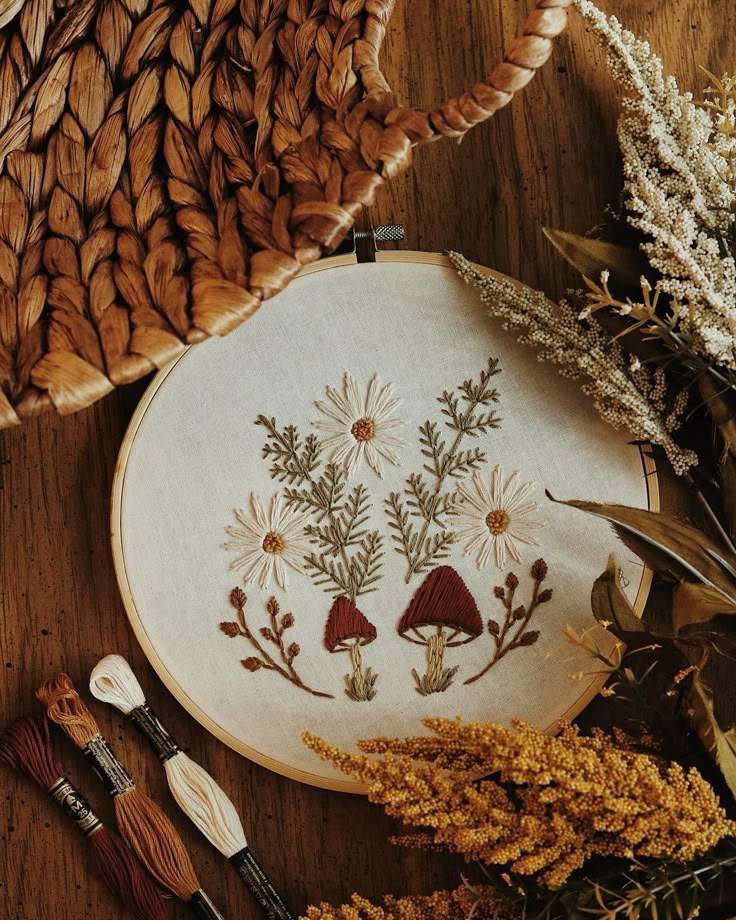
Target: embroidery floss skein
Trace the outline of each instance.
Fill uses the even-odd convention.
[[[189,903],[201,920],[225,920],[201,887],[180,836],[171,822],[159,806],[139,790],[102,735],[94,718],[81,699],[69,677],[61,673],[38,689],[35,694],[45,706],[49,719],[59,725],[90,761],[113,800],[117,822],[122,835],[152,876],[182,900]]]
[[[231,800],[211,776],[181,750],[147,703],[144,693],[127,660],[122,655],[112,654],[100,660],[90,675],[90,690],[97,699],[111,705],[129,717],[147,739],[163,763],[170,789],[179,806],[216,849],[231,861],[269,920],[292,920],[292,916],[248,846],[241,820]]]
[[[56,760],[51,743],[47,718],[44,714],[20,718],[10,725],[0,737],[0,760],[29,777],[47,791],[87,839],[92,849],[95,863],[102,878],[122,903],[140,920],[167,920],[162,897],[154,883],[144,872],[129,848],[116,833],[104,825],[81,794],[66,777],[62,765]]]

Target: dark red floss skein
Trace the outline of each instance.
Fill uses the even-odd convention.
[[[145,873],[132,852],[119,836],[105,825],[100,825],[88,838],[97,868],[104,881],[126,907],[142,920],[166,920],[166,913],[162,896],[154,883]],[[47,718],[44,713],[33,717],[22,717],[9,726],[0,737],[0,760],[34,780],[47,792],[65,775],[62,765],[55,759],[51,743]]]

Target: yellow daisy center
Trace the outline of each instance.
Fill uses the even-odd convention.
[[[506,531],[510,522],[510,517],[507,511],[500,509],[490,511],[484,520],[489,530],[494,536],[498,536]]]
[[[357,442],[365,442],[373,439],[375,435],[375,422],[372,418],[363,417],[354,422],[351,428],[351,433]]]
[[[270,530],[264,537],[262,545],[264,552],[271,554],[279,554],[285,549],[285,543],[281,535]]]

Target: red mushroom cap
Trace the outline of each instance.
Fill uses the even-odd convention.
[[[436,626],[445,627],[464,634],[465,638],[446,643],[451,646],[464,644],[478,637],[483,631],[483,623],[475,600],[460,575],[450,566],[441,566],[431,571],[414,595],[398,626],[398,633],[411,641],[418,641],[405,634],[412,630],[422,637],[418,630],[424,626]]]
[[[330,652],[341,651],[348,649],[347,640],[357,639],[359,645],[366,645],[376,639],[377,631],[351,599],[345,596],[340,596],[333,602],[327,621],[325,631],[325,644]]]

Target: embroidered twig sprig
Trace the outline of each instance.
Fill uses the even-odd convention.
[[[376,628],[348,597],[342,596],[335,599],[329,614],[325,631],[325,645],[331,653],[349,651],[352,665],[352,673],[345,676],[345,693],[355,701],[371,701],[376,695],[375,685],[378,675],[369,667],[364,670],[361,647],[373,642],[377,636]]]
[[[406,584],[416,574],[426,572],[435,562],[448,557],[450,547],[456,540],[456,533],[447,526],[446,516],[454,510],[457,500],[456,487],[447,488],[448,481],[455,483],[485,463],[487,456],[481,448],[461,449],[466,437],[475,438],[500,426],[500,419],[494,410],[488,408],[499,401],[499,393],[492,385],[493,378],[500,372],[497,359],[490,358],[487,369],[481,371],[478,381],[466,380],[456,390],[443,392],[438,398],[445,427],[452,438],[448,447],[447,436],[436,421],[427,420],[419,427],[419,441],[423,456],[427,459],[421,471],[410,475],[403,493],[392,492],[386,500],[386,512],[397,552],[405,556],[407,561]]]
[[[305,556],[305,567],[317,585],[324,586],[327,592],[347,596],[353,600],[376,589],[375,584],[381,576],[384,538],[379,532],[366,527],[371,502],[367,488],[360,483],[347,492],[345,471],[338,463],[327,463],[320,473],[321,446],[315,435],[309,435],[303,441],[296,426],[290,425],[279,430],[275,419],[260,415],[255,423],[267,429],[267,440],[263,450],[263,457],[271,460],[270,474],[275,480],[286,483],[283,494],[287,506],[311,515],[314,521],[304,529],[315,550]]]
[[[484,676],[499,661],[507,654],[515,649],[532,646],[536,643],[540,635],[539,631],[527,629],[537,607],[552,600],[552,589],[539,590],[548,573],[548,566],[544,559],[539,558],[531,565],[530,574],[533,580],[532,596],[528,605],[514,605],[516,591],[519,584],[519,578],[512,572],[507,575],[504,586],[495,586],[494,595],[502,604],[505,610],[504,623],[500,624],[491,618],[486,625],[495,645],[494,654],[490,661],[479,673],[463,682],[469,685]]]
[[[256,634],[247,623],[245,611],[248,596],[237,586],[230,592],[230,602],[237,612],[237,621],[225,621],[220,623],[220,630],[230,638],[242,637],[248,640],[258,654],[241,660],[242,667],[251,672],[262,670],[274,671],[301,689],[317,697],[334,699],[333,695],[315,690],[304,683],[295,670],[294,661],[301,651],[299,644],[293,641],[287,645],[284,637],[287,630],[293,627],[295,619],[292,613],[280,614],[280,605],[274,596],[266,602],[270,625],[261,627]],[[269,642],[277,647],[280,664],[259,641],[258,634],[265,642]]]
[[[398,632],[404,639],[427,647],[428,666],[425,674],[421,678],[415,669],[412,670],[417,692],[423,695],[445,691],[452,683],[459,666],[447,668],[443,665],[445,648],[463,645],[477,638],[483,631],[483,624],[475,600],[459,574],[451,566],[440,566],[432,571],[422,583],[412,599],[398,626]]]

